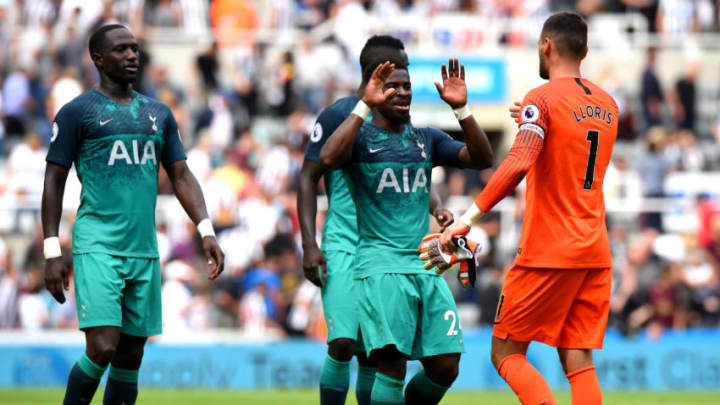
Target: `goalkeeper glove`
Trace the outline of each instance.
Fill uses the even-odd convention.
[[[436,266],[435,274],[441,274],[450,269],[458,269],[457,278],[464,287],[473,286],[475,285],[477,269],[475,256],[479,253],[479,244],[463,236],[452,239],[456,247],[453,252],[447,252],[441,248],[439,239],[442,234],[436,233],[425,236],[422,243],[418,247],[420,254],[419,259],[425,262],[424,267],[427,271]]]

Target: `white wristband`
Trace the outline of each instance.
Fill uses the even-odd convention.
[[[463,215],[458,219],[463,223],[471,227],[474,222],[485,214],[481,211],[474,202]]]
[[[206,218],[204,219],[198,223],[197,228],[202,238],[206,237],[207,236],[215,236],[215,234],[213,226],[210,219]]]
[[[361,100],[359,100],[354,109],[352,112],[352,114],[358,115],[361,119],[365,120],[369,114],[370,112],[370,107],[365,103]]]
[[[470,109],[467,104],[462,107],[456,109],[452,109],[455,116],[459,121],[464,119],[467,118],[472,115],[472,113]]]
[[[45,259],[49,259],[56,258],[62,256],[60,242],[58,237],[50,237],[45,239],[44,240],[44,255]]]

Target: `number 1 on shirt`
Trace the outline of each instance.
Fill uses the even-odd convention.
[[[589,130],[587,134],[586,140],[590,142],[590,148],[587,165],[586,172],[583,189],[587,190],[591,190],[594,180],[594,176],[596,160],[598,146],[599,140],[599,132],[596,130]]]

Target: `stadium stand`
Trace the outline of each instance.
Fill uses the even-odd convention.
[[[231,328],[254,338],[304,336],[325,340],[318,290],[302,278],[295,184],[317,111],[356,87],[360,73],[355,62],[367,35],[383,32],[401,37],[408,45],[417,103],[412,119],[458,134],[449,111],[436,101],[424,101],[424,66],[431,65],[429,80],[440,73],[435,62],[453,54],[476,63],[473,112],[491,136],[499,156],[504,156],[515,129],[506,107],[537,83],[535,43],[540,24],[550,12],[571,7],[588,16],[593,54],[587,75],[612,93],[621,108],[622,131],[605,184],[614,263],[611,325],[628,335],[645,328],[654,336],[661,336],[665,330],[720,326],[720,179],[718,99],[720,60],[717,2],[649,2],[654,5],[637,9],[621,1],[519,1],[515,2],[352,0],[205,1],[201,0],[115,1],[0,1],[0,275],[0,327],[28,331],[77,328],[73,299],[59,306],[43,288],[42,237],[38,221],[45,158],[54,115],[62,105],[93,85],[98,80],[86,49],[87,33],[108,22],[124,22],[143,40],[142,71],[136,89],[169,105],[178,122],[192,171],[201,182],[227,263],[220,282],[210,284],[200,271],[199,238],[172,194],[166,175],[161,174],[157,229],[164,274],[163,298],[165,327],[168,333]],[[474,290],[462,290],[452,275],[446,277],[459,303],[464,328],[490,325],[504,271],[510,265],[519,234],[523,193],[522,186],[474,231],[487,246],[480,281]],[[488,180],[493,169],[481,172],[436,171],[432,181],[456,215]],[[70,176],[60,237],[69,262],[70,232],[79,197],[79,182]],[[486,67],[484,59],[498,62],[500,71]],[[491,81],[502,84],[501,90],[491,89]]]

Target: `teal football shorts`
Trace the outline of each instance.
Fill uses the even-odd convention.
[[[147,337],[162,334],[161,279],[159,260],[151,258],[120,257],[102,253],[73,254],[75,295],[80,329],[102,326],[115,326],[121,328],[122,333],[140,337]]]
[[[324,286],[321,291],[323,310],[328,332],[328,343],[340,338],[345,338],[357,341],[356,351],[364,351],[359,334],[359,328],[357,308],[353,287],[355,281],[353,277],[353,266],[355,258],[354,254],[342,251],[326,251],[325,254],[328,278],[322,278],[322,273],[320,273]]]
[[[355,289],[358,307],[359,319],[366,351],[371,352],[389,345],[395,345],[398,350],[407,355],[413,360],[441,354],[464,353],[465,349],[455,301],[444,278],[433,274],[416,274],[382,273],[355,280]]]

